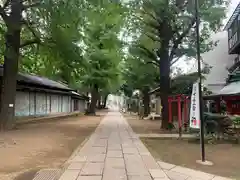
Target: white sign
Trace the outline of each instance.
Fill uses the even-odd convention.
[[[200,127],[200,110],[199,93],[199,84],[198,82],[193,84],[191,99],[190,116],[190,127],[192,128],[199,129]]]

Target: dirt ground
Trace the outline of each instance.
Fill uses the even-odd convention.
[[[59,120],[50,120],[47,122],[41,122],[30,124],[19,125],[16,130],[0,133],[0,180],[11,180],[15,178],[17,180],[31,180],[35,173],[42,168],[55,168],[59,167],[69,158],[72,153],[95,129],[106,112],[102,112],[96,116],[83,116],[63,118]]]
[[[167,130],[165,130],[161,129],[161,120],[152,120],[140,119],[137,115],[129,114],[124,114],[124,116],[127,120],[130,126],[131,126],[135,133],[140,134],[160,134],[158,133],[165,134],[178,133],[178,129],[172,129],[171,131]],[[184,133],[183,131],[182,133]]]
[[[200,147],[199,142],[192,140],[163,139],[157,138],[142,138],[142,140],[152,154],[156,159],[160,159],[163,161],[178,165],[184,166],[190,168],[196,169],[202,171],[218,175],[232,178],[240,180],[240,173],[239,169],[240,165],[239,157],[240,151],[240,145],[234,144],[206,144],[206,158],[215,164],[212,166],[203,166],[196,163],[196,160],[200,159]]]
[[[136,115],[124,114],[124,116],[127,120],[129,124],[132,128],[134,132],[138,134],[143,134],[160,133],[163,131],[160,129],[161,125],[161,121],[159,120],[148,120],[138,119],[140,118]]]

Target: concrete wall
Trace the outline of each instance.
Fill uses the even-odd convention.
[[[71,101],[71,96],[58,94],[54,94],[35,92],[25,92],[17,91],[16,98],[15,111],[15,115],[18,116],[44,116],[57,113],[68,113],[73,111],[73,105],[71,105],[72,99]],[[78,100],[79,105],[78,107],[78,111],[83,112],[84,112],[85,108],[85,101],[83,100]]]
[[[219,40],[219,42],[217,46],[211,51],[207,52],[203,54],[202,55],[203,60],[211,66],[212,66],[210,73],[205,76],[206,79],[202,82],[208,89],[214,93],[220,92],[218,91],[223,88],[226,82],[226,78],[228,77],[228,72],[227,68],[228,68],[234,64],[234,60],[236,57],[236,55],[229,55],[228,52],[228,41],[227,34],[226,32],[222,32],[217,34],[213,37],[213,40]]]

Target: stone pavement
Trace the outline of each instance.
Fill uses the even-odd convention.
[[[191,180],[224,180],[209,174],[188,169],[161,162],[156,162],[147,149],[133,131],[124,118],[119,112],[109,112],[102,121],[95,131],[84,145],[68,162],[69,166],[64,171],[59,180],[180,180],[184,179]]]

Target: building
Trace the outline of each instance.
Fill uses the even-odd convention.
[[[239,3],[234,11],[232,15],[228,21],[224,29],[225,30],[227,31],[228,35],[228,54],[230,55],[234,55],[234,59],[231,66],[228,67],[228,76],[226,80],[226,86],[222,89],[221,89],[219,93],[230,94],[239,94],[240,92],[239,87],[240,89],[240,1]]]
[[[209,73],[205,75],[205,79],[203,82],[204,86],[208,88],[211,92],[215,94],[225,86],[227,77],[228,77],[228,69],[233,66],[236,55],[234,54],[228,54],[228,37],[226,32],[220,32],[212,37],[213,41],[217,40],[219,41],[217,46],[212,50],[201,55],[205,63],[206,62],[210,67],[211,65],[210,73]]]
[[[227,30],[228,34],[228,50],[229,54],[240,54],[240,3],[239,3],[236,8],[226,25],[224,29],[225,30]]]
[[[212,95],[206,97],[205,99],[208,100],[212,100],[215,102],[216,106],[217,112],[221,112],[220,110],[220,106],[222,99],[225,103],[226,107],[226,112],[230,114],[240,114],[240,100],[239,102],[240,96],[240,44],[240,1],[227,23],[224,29],[227,33],[227,37],[228,47],[227,45],[226,49],[228,52],[229,56],[233,56],[234,57],[232,62],[230,66],[228,66],[227,70],[228,74],[226,79],[225,80],[225,86],[217,92]]]
[[[150,111],[157,114],[161,115],[161,104],[160,91],[160,87],[159,87],[155,89],[154,89],[149,92],[150,98]]]
[[[211,51],[207,52],[202,55],[204,62],[208,63],[212,68],[209,74],[205,76],[206,80],[203,82],[206,87],[215,94],[219,92],[226,84],[226,82],[230,74],[234,73],[239,70],[240,60],[240,3],[239,3],[228,21],[224,29],[225,32],[221,32],[214,35],[211,40],[215,41],[218,40],[219,42],[217,46]]]
[[[84,95],[82,95],[74,91],[66,85],[46,78],[28,74],[18,73],[17,82],[16,96],[15,107],[15,113],[16,117],[33,117],[46,116],[54,114],[75,112],[74,111],[84,112],[86,107],[86,103],[89,98]],[[1,85],[3,73],[3,68],[4,67],[0,66],[0,85]]]

